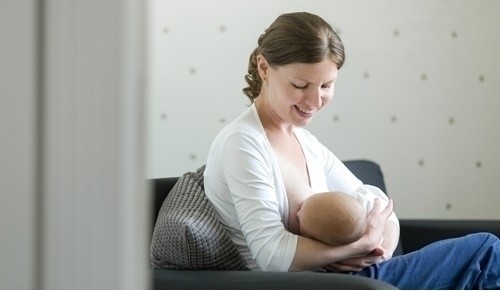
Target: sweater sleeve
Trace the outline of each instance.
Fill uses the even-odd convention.
[[[356,177],[345,165],[340,159],[336,157],[333,153],[323,146],[321,146],[323,149],[323,159],[325,162],[325,174],[328,187],[331,191],[341,191],[347,193],[352,193],[362,186],[363,182]]]
[[[240,227],[246,242],[258,267],[264,271],[288,271],[294,256],[297,243],[297,236],[287,231],[282,221],[282,211],[288,211],[286,196],[279,193],[279,184],[282,180],[277,179],[276,171],[273,165],[272,157],[264,142],[255,137],[239,133],[229,136],[225,142],[222,160],[223,177],[227,183]]]
[[[367,208],[367,210],[371,210],[375,197],[382,199],[385,203],[386,206],[388,202],[388,196],[380,189],[372,185],[365,184],[354,175],[345,165],[342,161],[335,156],[332,152],[322,145],[319,146],[322,148],[325,165],[325,171],[328,187],[331,190],[341,191],[354,196],[361,195],[365,195],[364,199],[368,199],[370,204]],[[388,219],[389,220],[395,222],[399,227],[399,221],[395,212],[393,212]]]
[[[352,195],[360,201],[368,212],[372,210],[375,199],[378,198],[383,202],[383,207],[387,206],[389,200],[387,196],[380,188],[370,185],[364,184],[355,191]],[[399,220],[394,211],[387,219],[399,226]]]

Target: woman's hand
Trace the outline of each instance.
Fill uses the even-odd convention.
[[[384,235],[386,223],[389,217],[393,212],[393,203],[392,199],[389,200],[387,205],[384,209],[382,206],[382,203],[380,199],[376,197],[372,210],[368,213],[367,222],[367,228],[363,237],[356,243],[360,243],[366,250],[366,255],[377,249],[380,245]]]
[[[329,271],[344,272],[359,272],[364,268],[374,264],[380,263],[389,259],[392,257],[392,254],[380,246],[380,247],[375,248],[372,252],[365,256],[353,258],[337,262],[323,267],[325,269]]]
[[[379,263],[389,259],[392,257],[392,251],[384,248],[384,244],[381,244],[383,237],[387,220],[393,211],[393,201],[389,200],[388,204],[384,209],[379,199],[377,198],[372,209],[368,215],[368,224],[367,229],[362,238],[354,243],[366,250],[363,255],[333,263],[323,267],[325,269],[330,271],[345,272],[351,272],[349,271],[359,272],[364,268],[373,264]]]

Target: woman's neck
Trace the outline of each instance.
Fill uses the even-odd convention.
[[[282,136],[293,136],[294,132],[294,126],[290,124],[285,123],[282,118],[279,117],[272,109],[267,102],[266,99],[260,96],[255,99],[255,103],[256,109],[262,124],[267,134],[277,135]]]

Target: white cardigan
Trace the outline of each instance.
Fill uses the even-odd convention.
[[[294,256],[298,240],[296,235],[286,230],[289,212],[286,192],[278,164],[259,118],[254,103],[246,111],[220,131],[214,140],[209,153],[204,174],[204,184],[206,196],[211,202],[239,251],[244,257],[249,268],[254,270],[275,271],[288,271]],[[313,135],[303,128],[295,128],[295,134],[302,147],[308,167],[311,185],[314,193],[330,191],[341,191],[354,196],[359,200],[366,192],[379,197],[381,190],[375,187],[365,185],[351,173],[339,159],[316,139]],[[394,213],[391,219],[398,222]],[[368,206],[374,203],[363,203]]]

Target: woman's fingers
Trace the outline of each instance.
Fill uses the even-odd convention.
[[[334,263],[328,265],[323,267],[326,271],[349,272],[359,272],[364,268],[374,264],[382,262],[384,260],[380,254],[382,254],[385,252],[380,248],[373,251],[373,252],[366,256],[348,259]]]
[[[368,255],[373,256],[380,256],[384,255],[384,251],[381,247],[377,247]]]
[[[383,209],[382,201],[378,198],[377,197],[374,201],[374,203],[371,211],[369,212],[377,214],[382,213]]]
[[[377,214],[388,218],[392,213],[393,211],[393,200],[391,199],[389,199],[387,204],[384,209],[382,201],[379,197],[374,200],[374,204],[370,213]]]
[[[387,206],[382,210],[381,215],[388,217],[393,213],[393,200],[391,199],[389,199]]]
[[[360,267],[359,267],[347,265],[337,263],[333,263],[331,264],[323,267],[323,268],[328,271],[341,272],[359,272],[363,269]]]

